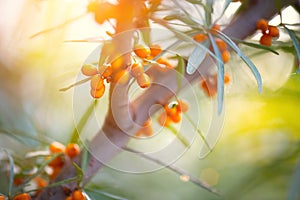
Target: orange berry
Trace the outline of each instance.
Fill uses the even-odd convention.
[[[72,194],[72,200],[85,200],[86,199],[83,193],[81,193],[83,192],[79,190],[75,190]]]
[[[131,67],[131,72],[134,77],[136,77],[140,76],[144,73],[144,69],[141,63],[133,63]]]
[[[150,53],[151,51],[150,55],[153,57],[156,57],[158,55],[162,52],[162,50],[160,46],[161,45],[156,44],[155,45],[151,45],[150,48]]]
[[[137,77],[137,81],[138,85],[142,88],[146,88],[150,87],[151,83],[151,79],[150,78],[146,73],[143,73],[143,74]]]
[[[54,180],[60,172],[62,168],[60,167],[55,167],[51,169],[53,169],[53,170],[51,174],[49,175],[49,179],[52,180]]]
[[[37,177],[34,179],[36,183],[38,188],[42,188],[47,186],[48,184],[48,182],[44,179],[38,176],[39,177]]]
[[[185,112],[189,109],[189,105],[188,102],[187,102],[183,100],[178,100],[178,104],[177,108],[178,112]]]
[[[64,152],[65,148],[65,147],[64,145],[60,143],[55,141],[56,142],[52,142],[49,146],[49,149],[51,153],[59,153]]]
[[[210,32],[214,35],[216,35],[219,30],[220,32],[220,25],[216,24],[215,23],[212,27]]]
[[[96,75],[94,76],[93,76],[90,82],[91,89],[94,90],[99,90],[105,87],[102,77],[100,75]]]
[[[165,65],[165,66],[167,69],[171,69],[176,68],[174,66],[170,64],[170,62],[166,59],[161,57],[157,59],[156,62],[160,64]]]
[[[170,119],[175,123],[179,123],[181,120],[181,114],[179,113],[174,114],[176,115],[170,116]]]
[[[13,180],[14,185],[17,186],[21,185],[24,181],[24,179],[20,177],[15,177]]]
[[[177,114],[177,110],[178,102],[176,101],[172,101],[174,102],[171,102],[165,105],[164,108],[166,112],[166,113],[168,116],[172,116],[176,114]]]
[[[136,44],[138,45],[135,45],[134,49],[134,53],[139,57],[142,58],[146,58],[150,55],[151,51],[150,48],[140,44]]]
[[[170,124],[171,120],[167,114],[165,113],[167,112],[163,112],[159,115],[158,119],[158,123],[162,126],[168,126]]]
[[[149,136],[153,135],[153,130],[151,124],[151,120],[147,120],[143,125],[143,127],[139,130],[136,132],[135,136],[140,137],[138,136],[146,135],[144,136]]]
[[[109,65],[104,65],[99,68],[99,73],[104,79],[109,77],[110,75],[111,77],[112,71],[112,67]]]
[[[272,36],[271,36],[267,34],[263,34],[260,39],[259,42],[261,45],[270,46],[271,46],[272,42]]]
[[[72,197],[73,196],[69,196],[64,199],[66,200],[73,200]]]
[[[98,89],[92,89],[91,87],[90,94],[93,98],[100,98],[104,95],[105,91],[105,85],[102,85],[104,86]]]
[[[53,167],[62,167],[64,164],[64,160],[63,156],[59,156],[55,158],[48,164],[48,166]]]
[[[223,51],[221,57],[222,55],[222,59],[224,63],[227,63],[230,59],[230,54],[228,50],[224,50],[226,51]]]
[[[124,59],[123,56],[119,56],[115,58],[111,63],[112,70],[115,71],[119,69],[123,66]]]
[[[217,93],[217,88],[218,87],[209,85],[207,81],[205,80],[201,80],[200,85],[200,86],[203,90],[205,94],[209,97],[212,97],[216,95]]]
[[[275,26],[268,26],[268,29],[269,33],[268,34],[273,37],[279,37],[280,33],[279,35],[279,29]]]
[[[98,72],[96,67],[90,64],[86,64],[82,66],[81,70],[82,74],[84,74],[86,76],[92,76],[97,74]]]
[[[225,74],[224,77],[224,83],[226,84],[230,82],[230,76],[227,74]]]
[[[268,22],[264,19],[259,19],[256,24],[256,27],[257,29],[262,31],[263,32],[267,31],[268,29]]]
[[[31,198],[29,194],[27,193],[21,193],[23,194],[19,194],[14,197],[13,200],[31,200]]]
[[[80,150],[79,146],[77,145],[79,144],[73,143],[69,143],[66,147],[65,153],[67,153],[65,154],[71,158],[71,159],[75,157],[79,154]]]
[[[5,200],[5,196],[1,195],[0,196],[0,200]]]
[[[207,35],[200,33],[193,36],[193,38],[194,40],[200,43],[208,39]]]
[[[224,41],[220,39],[216,39],[215,41],[217,46],[218,46],[219,51],[223,52],[223,51],[227,50],[227,45]]]
[[[118,82],[120,84],[126,84],[128,81],[130,77],[130,75],[128,71],[126,70],[121,70],[115,74],[114,78],[114,82]]]

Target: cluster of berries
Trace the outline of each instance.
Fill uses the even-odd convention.
[[[86,198],[83,192],[82,191],[77,189],[78,190],[74,190],[71,195],[65,198],[65,200],[86,200]]]
[[[200,87],[208,97],[212,97],[216,96],[217,92],[217,86],[218,82],[217,75],[216,73],[215,75],[210,77],[207,79],[203,79],[201,80],[199,85]],[[230,76],[227,74],[225,74],[224,77],[224,84],[228,84],[230,81]]]
[[[181,115],[189,109],[189,106],[187,102],[182,100],[177,100],[179,101],[173,101],[164,105],[164,111],[159,115],[158,120],[159,124],[162,126],[167,126],[171,123],[178,123],[181,121],[182,117]]]
[[[13,197],[13,200],[31,200],[31,198],[29,194],[27,193],[23,193],[19,194]],[[1,195],[0,196],[0,200],[8,200],[8,197]]]
[[[260,44],[263,45],[267,46],[271,46],[273,38],[278,38],[280,35],[279,30],[276,26],[272,26],[268,24],[268,22],[264,19],[259,19],[256,24],[256,28],[262,32],[262,35],[259,41]]]
[[[70,143],[66,146],[58,142],[54,142],[49,145],[49,150],[51,154],[62,153],[64,154],[62,155],[57,157],[48,164],[48,166],[52,168],[52,172],[49,177],[50,180],[53,180],[59,173],[64,165],[65,161],[65,156],[67,156],[71,159],[72,159],[77,156],[80,152],[80,149],[78,145],[74,143]]]
[[[224,63],[227,63],[230,59],[230,53],[227,48],[227,44],[222,40],[218,38],[216,38],[215,41],[218,48],[221,53],[222,59]],[[195,35],[194,34],[193,39],[196,41],[200,43],[204,42],[204,41],[208,40],[208,36],[206,34],[200,33]],[[216,24],[211,28],[210,32],[214,35],[218,32],[216,31],[220,31],[220,26]]]

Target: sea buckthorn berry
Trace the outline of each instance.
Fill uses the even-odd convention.
[[[90,84],[92,90],[99,90],[103,88],[104,87],[105,87],[102,77],[100,75],[96,75],[92,77]]]
[[[81,193],[83,192],[79,190],[75,190],[72,194],[72,200],[85,200],[86,199],[83,193]]]
[[[0,196],[0,200],[5,200],[5,196],[1,195]]]
[[[137,81],[138,85],[142,88],[146,88],[150,87],[151,83],[151,79],[150,78],[146,73],[143,73],[143,74],[137,77]]]
[[[210,32],[212,33],[210,34],[216,35],[219,30],[220,32],[220,25],[216,24],[215,23],[212,27]]]
[[[179,113],[174,114],[176,115],[169,116],[171,120],[175,123],[179,123],[181,120],[181,114]]]
[[[156,44],[150,46],[150,53],[151,51],[150,55],[153,57],[156,57],[158,55],[162,52],[162,47],[161,49],[160,45]]]
[[[104,79],[110,76],[111,76],[112,72],[112,67],[109,65],[102,65],[104,66],[100,66],[99,69],[99,73]]]
[[[59,156],[53,159],[48,165],[48,166],[53,167],[62,167],[64,164],[64,159],[62,155],[60,156]]]
[[[52,172],[49,176],[49,178],[50,180],[54,180],[61,171],[62,167],[53,167],[52,170]]]
[[[279,37],[280,33],[279,35],[279,29],[275,26],[268,26],[268,32],[269,30],[268,34],[273,37]]]
[[[137,44],[137,46],[136,44],[134,48],[134,52],[138,57],[142,58],[146,58],[150,55],[151,51],[149,47],[139,44]]]
[[[79,154],[80,150],[79,146],[77,145],[79,144],[73,143],[69,143],[66,147],[65,153],[67,153],[65,154],[71,158],[71,159],[75,157]]]
[[[118,72],[117,72],[114,77],[114,82],[116,82],[120,84],[126,84],[128,81],[130,77],[130,75],[128,71],[126,70],[122,70]]]
[[[257,29],[262,31],[263,32],[267,31],[268,29],[268,22],[264,19],[259,19],[256,24],[256,27]]]
[[[146,121],[140,129],[141,130],[139,130],[135,133],[135,137],[136,136],[138,137],[143,135],[148,136],[152,136],[153,134],[153,130],[151,125],[151,121],[150,119]]]
[[[69,196],[64,199],[66,200],[73,200],[72,197],[73,196]]]
[[[197,34],[193,36],[193,39],[196,41],[200,43],[208,39],[207,35],[200,33],[201,34]]]
[[[19,194],[14,197],[13,200],[31,200],[31,198],[29,194],[27,193],[21,193],[23,194]]]
[[[172,116],[177,114],[177,109],[178,103],[177,101],[173,101],[169,103],[164,106],[164,108],[166,112],[166,113],[168,116]]]
[[[13,179],[13,183],[16,187],[17,186],[21,185],[24,181],[24,179],[20,177],[16,177]]]
[[[176,68],[171,64],[170,63],[166,58],[159,57],[161,58],[158,58],[156,62],[160,64],[165,66],[165,68],[170,69]]]
[[[226,51],[223,51],[221,57],[222,55],[222,59],[224,63],[227,63],[230,59],[230,54],[228,50],[224,50]]]
[[[189,105],[188,102],[187,102],[183,100],[178,100],[178,104],[177,108],[178,112],[185,112],[189,109]]]
[[[144,72],[144,68],[141,63],[133,63],[131,67],[131,72],[134,77],[136,77],[141,76]]]
[[[82,74],[84,74],[86,76],[92,76],[97,74],[98,72],[96,67],[90,64],[86,64],[82,66],[81,70]]]
[[[60,153],[65,151],[65,147],[64,145],[60,143],[55,141],[56,142],[52,142],[49,146],[49,149],[51,153]]]
[[[123,56],[119,56],[115,58],[111,63],[112,70],[115,71],[119,69],[123,66],[124,59]]]
[[[105,91],[105,87],[103,84],[103,87],[96,89],[92,89],[91,87],[90,93],[93,98],[100,98],[104,95]]]
[[[271,46],[272,42],[272,36],[271,36],[267,34],[263,34],[260,39],[259,42],[261,45],[270,46]]]
[[[224,84],[228,84],[230,81],[230,76],[227,74],[225,74],[224,77]]]
[[[218,46],[219,51],[223,52],[223,51],[227,50],[227,45],[224,41],[220,39],[216,39],[215,41],[217,46]]]
[[[162,126],[166,127],[167,126],[171,123],[171,119],[169,117],[166,113],[167,112],[163,112],[159,115],[158,119],[158,123]]]
[[[217,89],[216,85],[211,85],[204,79],[205,80],[201,80],[200,85],[200,86],[203,90],[205,94],[209,97],[212,97],[216,95],[217,93]]]

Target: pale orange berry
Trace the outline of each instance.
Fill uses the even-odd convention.
[[[96,67],[90,64],[86,64],[82,66],[81,70],[82,74],[84,74],[86,76],[92,76],[97,74],[98,72]]]
[[[188,102],[187,102],[183,100],[178,100],[178,104],[177,108],[178,112],[185,112],[189,109],[189,105]]]
[[[223,52],[223,51],[227,50],[227,45],[224,41],[220,39],[216,39],[215,41],[217,46],[218,46],[219,51]]]
[[[166,113],[167,112],[163,112],[159,115],[158,119],[158,123],[162,126],[167,126],[171,123],[171,119],[169,117]]]
[[[104,65],[100,67],[99,68],[99,73],[104,79],[110,76],[111,76],[112,72],[112,67],[109,65]]]
[[[210,32],[214,35],[216,35],[219,30],[220,32],[220,25],[216,24],[215,23],[212,27]]]
[[[120,84],[126,84],[128,81],[130,77],[130,75],[128,71],[126,70],[121,70],[115,74],[114,78],[114,82],[116,82]]]
[[[165,65],[165,66],[167,69],[171,69],[176,68],[171,64],[170,63],[166,58],[159,57],[161,58],[159,58],[155,61],[160,64]]]
[[[269,33],[268,34],[273,37],[279,37],[280,33],[279,34],[279,29],[275,26],[268,26],[268,29]]]
[[[162,47],[161,49],[160,45],[156,44],[150,46],[150,53],[151,51],[150,55],[153,57],[156,57],[158,55],[162,52]]]
[[[227,74],[225,74],[224,77],[224,83],[226,84],[230,82],[230,76]]]
[[[81,193],[83,192],[79,190],[75,190],[72,194],[72,200],[85,200],[86,199],[83,193]]]
[[[227,63],[230,59],[230,52],[228,50],[224,50],[226,51],[223,51],[221,57],[222,55],[222,59],[224,63]]]
[[[62,168],[60,167],[56,167],[52,168],[53,171],[52,172],[49,176],[50,181],[51,180],[54,180],[61,171]]]
[[[105,85],[103,85],[103,87],[96,89],[92,89],[91,87],[90,94],[93,98],[100,98],[104,95],[105,91]]]
[[[261,45],[267,46],[271,46],[272,42],[272,36],[271,36],[267,34],[263,34],[260,39],[259,42]]]
[[[193,36],[193,38],[194,40],[200,43],[208,39],[207,35],[200,33]]]
[[[34,179],[36,183],[38,188],[42,188],[47,186],[48,184],[48,182],[44,179],[38,176],[39,177],[37,177]]]
[[[124,60],[123,56],[119,56],[117,57],[111,62],[111,66],[113,71],[119,70],[123,65]]]
[[[91,89],[94,90],[99,90],[103,88],[104,87],[105,87],[102,77],[100,75],[96,75],[94,76],[93,76],[90,82]]]
[[[142,88],[146,88],[150,87],[151,83],[151,78],[145,73],[143,73],[143,74],[137,77],[137,81],[138,85]]]
[[[31,198],[29,194],[27,193],[21,193],[23,194],[19,194],[14,197],[13,200],[31,200]]]
[[[75,157],[80,153],[80,149],[78,145],[79,144],[73,143],[69,143],[66,147],[65,151],[66,155],[70,157],[71,159]]]
[[[49,149],[51,153],[59,153],[64,152],[65,148],[65,147],[64,145],[60,143],[55,141],[56,142],[52,142],[49,146]]]
[[[217,93],[217,87],[213,86],[210,86],[206,80],[201,80],[200,82],[200,86],[203,90],[205,94],[209,97],[212,97],[216,95]]]
[[[48,164],[48,166],[53,167],[62,167],[64,164],[64,160],[63,156],[59,156],[55,158]]]
[[[264,19],[259,19],[256,23],[256,28],[262,31],[263,32],[267,31],[268,29],[268,22]]]
[[[133,63],[131,67],[131,72],[134,77],[136,77],[141,76],[144,72],[144,68],[141,63]]]
[[[137,44],[137,46],[136,44],[134,48],[134,52],[138,57],[142,58],[146,58],[150,55],[151,51],[149,47],[139,44]]]

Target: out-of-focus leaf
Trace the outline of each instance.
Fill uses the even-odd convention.
[[[176,79],[177,77],[177,83],[178,91],[179,91],[181,90],[182,82],[182,81],[184,77],[185,69],[185,65],[184,58],[180,57],[182,56],[176,55],[177,60],[178,58],[178,63],[176,68],[177,74]]]
[[[178,130],[176,130],[176,128],[171,125],[169,125],[165,128],[168,128],[177,138],[185,147],[189,147],[190,145],[188,141],[182,136]]]
[[[292,41],[297,54],[298,59],[299,63],[299,64],[298,68],[297,73],[300,73],[300,49],[299,42],[296,36],[293,31],[289,29],[286,27],[285,28],[289,35]]]
[[[258,85],[258,90],[261,94],[262,90],[262,81],[261,76],[255,65],[253,63],[239,48],[229,37],[222,33],[223,32],[218,31],[217,36],[228,44],[241,58],[247,65],[250,69],[255,77]]]
[[[300,158],[298,162],[298,163],[293,176],[292,175],[292,180],[290,185],[288,193],[287,200],[298,200],[300,197],[300,190],[299,192],[300,184]]]
[[[150,46],[151,42],[151,37],[150,30],[152,30],[148,27],[150,26],[149,24],[149,20],[147,20],[149,19],[145,20],[146,27],[141,29],[140,30],[142,37],[143,40],[146,45]]]
[[[76,171],[77,176],[78,178],[77,182],[77,186],[81,186],[80,185],[84,176],[83,170],[74,162],[73,161],[73,165]]]
[[[205,21],[207,26],[211,25],[212,21],[213,6],[214,0],[208,0],[206,1],[205,10]]]
[[[163,19],[167,21],[178,20],[188,25],[196,25],[196,23],[188,18],[184,16],[177,14],[170,14],[172,15],[165,16]]]
[[[10,154],[5,148],[4,151],[6,154],[8,158],[9,162],[9,175],[8,190],[8,196],[11,196],[13,187],[14,175],[14,160],[12,156]]]
[[[88,78],[81,80],[66,87],[64,88],[62,88],[58,91],[63,91],[63,92],[68,90],[75,86],[82,84],[90,80],[91,80],[92,77],[88,77]]]
[[[102,191],[98,189],[93,189],[86,187],[85,190],[89,195],[90,196],[95,197],[95,199],[100,200],[104,199],[107,200],[105,199],[118,200],[127,200],[126,198],[122,197],[106,192]]]
[[[71,135],[70,143],[78,143],[80,133],[81,133],[84,127],[91,115],[98,103],[98,100],[93,100],[85,112],[82,116],[79,122],[74,129]]]
[[[207,54],[207,51],[199,46],[197,46],[192,52],[188,59],[187,67],[186,69],[187,73],[191,75],[192,74],[196,71],[199,66],[203,61],[205,58]]]
[[[224,63],[219,61],[217,61],[218,74],[217,77],[218,82],[217,85],[217,91],[218,109],[218,114],[220,114],[221,113],[223,108],[224,94],[224,73],[225,75],[224,68]],[[220,51],[217,45],[213,36],[209,33],[208,35],[213,48],[216,55],[220,60],[222,60],[222,56]]]

